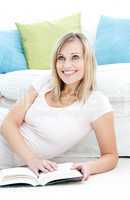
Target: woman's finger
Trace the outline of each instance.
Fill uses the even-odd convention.
[[[82,181],[86,181],[89,177],[89,175],[86,171],[86,173],[83,173],[83,176]]]
[[[56,170],[57,168],[57,164],[53,162],[49,162],[50,166],[54,169]]]
[[[86,181],[88,178],[89,177],[88,174],[85,174],[82,179],[82,181]]]
[[[89,173],[86,167],[83,166],[81,170],[83,174],[83,180],[82,178],[83,181],[87,180],[90,174]]]
[[[82,164],[80,163],[76,163],[72,165],[71,169],[79,169],[79,171],[82,167]]]
[[[57,164],[55,162],[47,160],[47,164],[49,164],[52,169],[53,167],[53,170],[57,169]]]
[[[39,173],[37,168],[32,168],[34,169],[30,169],[37,175],[35,176],[39,177]]]
[[[54,171],[54,169],[49,163],[45,163],[47,164],[44,164],[44,168],[50,171]]]
[[[41,171],[44,173],[48,173],[48,171],[44,166],[40,166],[39,169]]]

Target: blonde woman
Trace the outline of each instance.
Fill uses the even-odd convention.
[[[113,121],[113,110],[107,98],[99,91],[95,90],[95,60],[92,51],[86,38],[81,33],[68,33],[59,40],[54,55],[52,67],[52,77],[47,80],[40,80],[36,83],[34,82],[24,97],[16,103],[5,117],[1,126],[1,134],[0,147],[1,151],[0,168],[12,167],[26,165],[38,175],[39,169],[45,173],[49,171],[56,170],[57,166],[57,162],[53,162],[53,158],[70,149],[74,145],[78,143],[91,129],[95,130],[96,137],[99,145],[101,154],[100,158],[94,161],[74,163],[71,169],[75,168],[79,170],[83,173],[83,180],[87,180],[88,176],[93,174],[105,172],[112,169],[116,166],[118,159]]]

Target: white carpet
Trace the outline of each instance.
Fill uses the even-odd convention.
[[[87,200],[89,197],[91,200],[98,199],[102,200],[113,199],[130,199],[129,195],[130,187],[130,158],[120,158],[118,165],[115,169],[106,173],[104,173],[92,176],[87,180],[89,181],[74,183],[70,183],[58,185],[38,187],[14,187],[0,188],[0,199],[11,199],[15,200],[22,199],[27,199],[31,200],[36,199],[47,199],[45,200],[52,199],[50,200],[57,199],[77,199],[83,199]]]

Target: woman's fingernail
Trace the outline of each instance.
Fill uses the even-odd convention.
[[[55,165],[54,167],[55,171],[57,168]]]

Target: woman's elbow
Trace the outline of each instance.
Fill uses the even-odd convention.
[[[3,134],[4,134],[12,129],[12,127],[18,127],[17,123],[15,121],[8,117],[6,117],[3,121],[1,125],[0,129],[2,133]]]
[[[1,125],[1,126],[0,128],[2,135],[9,126],[10,122],[7,118],[5,119],[4,119]]]
[[[112,169],[113,169],[117,166],[119,159],[119,158],[118,154],[112,154],[112,164],[113,162]]]

